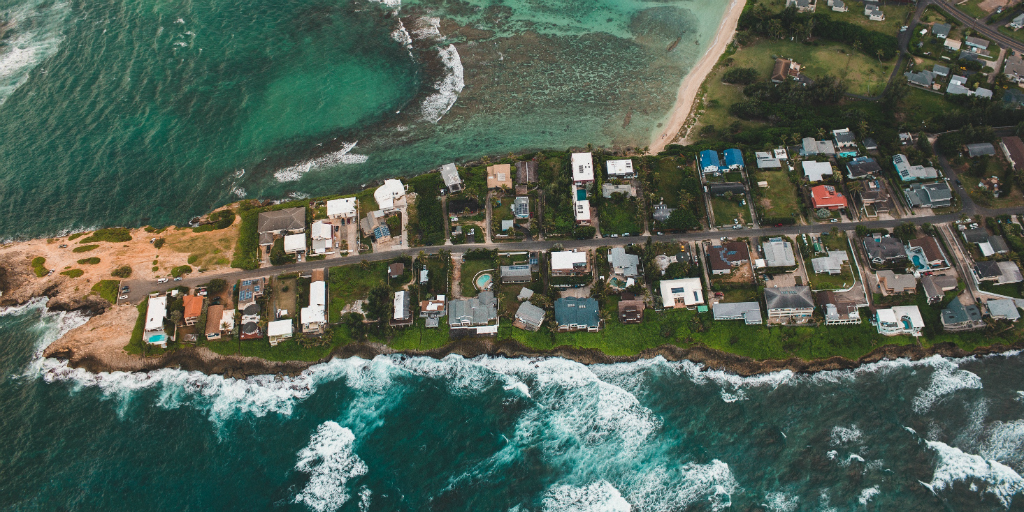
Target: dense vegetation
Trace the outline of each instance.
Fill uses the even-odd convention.
[[[793,6],[775,14],[763,5],[757,5],[744,11],[739,20],[737,29],[747,31],[751,34],[775,40],[790,39],[804,41],[817,38],[844,43],[870,56],[885,60],[893,59],[898,53],[898,43],[895,36],[867,29],[856,24],[832,19],[826,14],[799,14]]]
[[[64,275],[72,278],[76,278],[80,277],[84,275],[84,271],[80,269],[71,269],[60,272],[61,275]]]
[[[79,241],[79,243],[106,242],[116,243],[125,242],[132,240],[132,237],[128,228],[104,228],[96,231],[86,238]]]
[[[445,240],[445,225],[441,202],[438,194],[443,185],[440,175],[436,173],[430,173],[410,179],[410,189],[417,194],[415,204],[410,209],[408,223],[409,236],[411,245],[415,237],[415,245],[442,245]],[[389,222],[389,228],[393,225]]]
[[[92,265],[100,263],[100,258],[96,257],[91,257],[89,258],[80,259],[76,262],[79,264],[92,264]]]
[[[101,280],[92,287],[92,291],[104,299],[113,304],[117,301],[118,288],[119,282],[115,280]],[[145,315],[145,310],[143,309],[143,318]]]
[[[123,278],[121,279],[129,278],[132,274],[132,268],[128,265],[122,265],[113,270],[110,274],[114,277]]]
[[[210,222],[193,228],[193,232],[197,233],[210,231],[224,229],[232,225],[236,217],[233,211],[229,210],[220,210],[212,213],[209,217]]]
[[[43,257],[36,257],[32,259],[31,264],[34,274],[38,277],[43,277],[47,275],[48,271],[45,267],[45,263],[46,259]]]

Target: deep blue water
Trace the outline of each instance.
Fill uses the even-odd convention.
[[[661,360],[591,367],[560,359],[529,360],[385,357],[331,361],[293,379],[255,378],[242,381],[172,370],[141,374],[92,375],[37,356],[39,349],[81,318],[44,314],[38,305],[0,318],[0,510],[436,510],[441,511],[808,510],[1024,510],[1024,412],[1021,355],[1014,354],[976,359],[884,362],[855,371],[802,376],[781,373],[746,379]]]

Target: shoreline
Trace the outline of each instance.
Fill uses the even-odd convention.
[[[678,90],[675,103],[664,128],[654,135],[649,147],[648,154],[659,154],[668,144],[672,144],[690,114],[701,86],[712,71],[728,45],[734,38],[739,18],[745,8],[746,0],[732,0],[716,32],[715,37],[710,47],[687,74],[682,81]]]

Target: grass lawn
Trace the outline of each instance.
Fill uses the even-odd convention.
[[[655,202],[659,199],[663,199],[666,205],[672,208],[678,207],[679,203],[679,192],[683,176],[683,171],[677,167],[683,165],[688,165],[692,166],[693,162],[683,162],[681,158],[661,158],[655,162],[653,167],[655,188],[657,191],[657,198]]]
[[[967,2],[957,5],[957,9],[975,18],[983,18],[988,16],[991,13],[982,9],[979,4],[983,2],[983,0],[968,0]]]
[[[846,289],[852,286],[856,279],[850,264],[845,264],[842,268],[842,273],[833,275],[827,274],[815,274],[811,268],[808,273],[809,284],[813,290],[835,290]]]
[[[767,181],[769,185],[767,189],[762,190],[764,195],[759,204],[764,210],[765,216],[770,217],[798,216],[798,197],[795,187],[789,178],[789,174],[785,171],[772,171],[770,172],[757,172],[752,179],[755,183],[759,181]]]
[[[1018,41],[1024,42],[1024,30],[1013,31],[1005,26],[1003,26],[998,29],[1000,33],[1014,39]]]
[[[906,97],[906,106],[904,110],[907,114],[906,126],[919,126],[923,123],[927,124],[933,120],[944,117],[952,106],[945,99],[943,95],[924,91],[912,87]]]
[[[490,269],[497,269],[497,263],[492,260],[486,260],[468,259],[462,263],[461,272],[461,295],[464,297],[473,297],[477,296],[478,292],[473,282],[475,275],[482,270]],[[493,277],[498,279],[497,270],[495,270]]]
[[[631,233],[629,234],[639,234],[643,229],[638,214],[637,202],[635,198],[626,197],[622,194],[615,194],[612,199],[604,199],[599,209],[598,218],[602,235]]]
[[[884,87],[892,70],[893,62],[879,62],[877,58],[865,55],[839,43],[822,43],[816,46],[790,41],[763,41],[752,46],[741,48],[734,54],[732,67],[743,67],[756,69],[767,81],[774,68],[774,60],[776,56],[793,58],[803,66],[802,73],[811,77],[829,74],[842,78],[847,84],[851,93],[866,95],[878,95]],[[709,83],[709,89],[720,89],[720,82]],[[866,21],[865,17],[858,15],[853,17],[862,18]]]
[[[340,322],[340,311],[348,304],[360,299],[364,299],[372,288],[386,279],[386,269],[389,261],[369,263],[364,270],[363,265],[356,265],[337,267],[332,268],[329,273],[328,283],[329,305],[329,322]]]
[[[514,201],[514,196],[508,196],[506,197],[495,197],[491,198],[492,204],[492,234],[495,235],[503,233],[501,229],[502,220],[516,220],[512,208]],[[491,237],[495,242],[508,241],[517,241],[523,238],[521,234],[515,233],[505,233],[512,235],[506,238],[504,237]]]
[[[1024,298],[1024,294],[1021,293],[1021,287],[1020,283],[1006,284],[1001,285],[990,282],[984,282],[978,287],[982,290],[997,294],[1018,298]]]
[[[733,225],[735,219],[739,219],[742,224],[747,224],[751,222],[749,208],[746,206],[740,206],[741,197],[736,197],[732,200],[728,200],[723,197],[711,197],[711,203],[714,213],[715,221],[718,226],[726,226]]]
[[[92,287],[92,292],[96,293],[101,297],[114,305],[117,300],[117,295],[119,291],[119,280],[101,280]]]
[[[385,343],[396,350],[428,350],[441,347],[449,342],[449,328],[447,324],[447,317],[443,317],[438,328],[425,328],[425,319],[417,319],[413,326],[396,330],[392,339]]]

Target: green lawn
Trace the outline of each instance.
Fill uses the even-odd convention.
[[[598,218],[602,235],[619,234],[629,233],[634,235],[642,232],[642,225],[638,213],[637,199],[620,194],[614,194],[611,199],[604,199],[599,209]]]
[[[117,298],[119,282],[118,280],[101,280],[92,287],[92,292],[96,293],[109,302],[113,304],[117,303]]]
[[[329,272],[328,284],[329,304],[329,322],[340,322],[340,311],[347,305],[357,300],[365,298],[373,287],[385,281],[386,277],[386,269],[389,261],[368,263],[365,268],[363,264],[337,267],[332,268]]]
[[[856,279],[849,263],[842,266],[842,272],[836,275],[824,274],[815,274],[811,268],[808,269],[809,284],[813,290],[835,290],[846,289],[853,285]]]
[[[461,295],[464,297],[475,297],[478,293],[473,281],[476,274],[482,270],[491,269],[497,269],[497,264],[492,260],[484,260],[468,259],[462,263],[461,272]],[[492,277],[497,278],[497,270]]]
[[[679,192],[683,176],[683,170],[677,167],[683,165],[692,167],[693,161],[685,161],[681,158],[675,158],[667,157],[656,160],[653,166],[654,179],[656,194],[655,203],[663,198],[665,204],[672,208],[678,207],[680,199]]]
[[[765,217],[784,217],[791,216],[798,217],[798,199],[795,186],[790,180],[788,172],[784,171],[756,172],[752,178],[754,187],[758,181],[767,181],[769,185],[767,189],[760,189],[761,198],[756,200],[763,209]]]
[[[757,44],[739,49],[732,57],[733,61],[732,67],[752,68],[760,72],[763,78],[767,80],[774,68],[775,57],[785,57],[794,59],[803,66],[802,73],[811,77],[829,74],[842,78],[847,84],[851,93],[870,95],[879,94],[884,87],[892,70],[893,62],[879,62],[877,58],[870,57],[841,44],[823,42],[815,46],[789,41],[762,41]],[[709,82],[709,89],[714,90],[722,88],[719,82]],[[855,18],[867,19],[859,14]]]
[[[970,196],[978,205],[989,208],[1002,208],[1018,206],[1024,203],[1024,199],[1019,186],[1014,186],[1009,194],[998,198],[992,198],[981,189],[978,186],[980,179],[965,173],[961,173],[959,178],[962,182],[964,188]],[[1004,172],[998,160],[993,158],[989,160],[987,176],[993,175],[1002,177]]]
[[[1020,283],[1006,284],[1001,285],[990,282],[984,282],[978,287],[982,290],[1002,295],[1019,298],[1024,298],[1024,294],[1021,293],[1022,288]]]
[[[515,198],[512,196],[505,197],[497,197],[491,198],[492,204],[492,234],[502,234],[501,225],[503,220],[516,220],[512,208]],[[521,234],[517,234],[517,231],[506,233],[512,235],[507,238],[491,237],[495,242],[508,241],[517,241],[523,238]]]
[[[392,339],[386,343],[395,350],[428,350],[441,347],[449,342],[449,328],[447,324],[447,317],[443,317],[438,328],[425,328],[425,319],[417,319],[413,326],[396,330]]]
[[[969,0],[965,3],[959,4],[955,7],[961,11],[975,18],[985,18],[991,13],[984,10],[979,5],[984,0]]]
[[[742,196],[736,196],[731,201],[723,197],[711,197],[711,203],[714,213],[716,224],[719,226],[728,226],[733,225],[733,221],[738,218],[742,224],[747,224],[751,222],[750,217],[750,212],[748,206],[741,206],[740,203]]]
[[[932,121],[941,118],[946,115],[953,106],[946,101],[943,95],[924,91],[912,87],[906,97],[906,106],[903,111],[907,113],[907,120],[905,125],[910,126],[918,126],[923,123],[927,124]]]
[[[1005,26],[999,27],[999,32],[1005,35],[1018,41],[1024,42],[1024,30],[1013,31]]]

